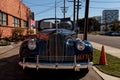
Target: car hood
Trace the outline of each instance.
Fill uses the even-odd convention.
[[[75,34],[75,31],[73,31],[65,29],[57,29],[59,30],[53,29],[46,29],[44,30],[43,30],[39,33],[44,34],[54,34],[55,33],[63,35],[71,35]]]

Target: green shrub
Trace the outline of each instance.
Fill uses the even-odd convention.
[[[5,40],[0,40],[0,46],[3,46],[10,45],[10,42]]]
[[[28,33],[31,34],[29,35],[34,34],[34,30],[29,30]]]
[[[24,31],[24,29],[19,27],[15,27],[17,28],[13,29],[12,34],[12,40],[16,42],[17,41],[21,40],[23,37],[23,35],[22,35]]]

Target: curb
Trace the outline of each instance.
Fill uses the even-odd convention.
[[[99,74],[100,71],[94,66],[91,68],[104,80],[106,80],[101,76],[103,75]]]
[[[102,72],[95,67],[93,65],[93,68],[96,72],[99,76],[100,75],[103,80],[120,80],[120,78],[109,75]]]

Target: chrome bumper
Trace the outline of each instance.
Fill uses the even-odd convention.
[[[31,68],[42,69],[74,69],[75,71],[79,71],[81,69],[87,68],[92,66],[93,64],[93,62],[89,62],[89,59],[88,62],[84,63],[77,63],[76,60],[76,56],[74,56],[74,62],[72,63],[40,63],[39,60],[39,56],[37,56],[37,58],[36,62],[25,62],[25,58],[24,58],[22,63],[20,60],[19,64],[22,68],[23,66],[23,69],[27,68]]]

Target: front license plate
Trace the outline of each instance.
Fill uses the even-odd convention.
[[[92,54],[78,54],[77,56],[77,60],[86,60],[91,58],[92,56]]]

